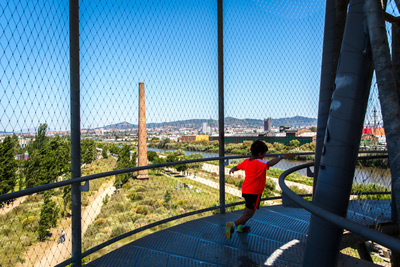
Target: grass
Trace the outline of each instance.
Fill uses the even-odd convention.
[[[57,237],[57,227],[49,230],[47,240],[43,242],[38,242],[37,230],[39,223],[41,209],[43,202],[43,195],[39,193],[28,196],[26,200],[18,206],[13,208],[9,213],[0,216],[0,243],[2,245],[0,252],[0,266],[15,266],[18,264],[28,265],[33,265],[35,260],[42,255],[43,252],[51,246]],[[105,159],[97,160],[91,164],[87,165],[82,171],[82,176],[90,174],[108,171],[114,169],[116,158]],[[82,203],[89,203],[95,196],[95,194],[103,184],[112,180],[112,177],[105,177],[107,178],[97,179],[90,182],[89,191],[82,194]],[[63,209],[63,188],[56,188],[52,200],[56,202],[60,210],[59,216],[61,216]],[[65,229],[69,224],[69,219],[60,217],[58,220],[58,226],[62,225]]]
[[[312,186],[313,184],[313,179],[312,177],[308,177],[304,175],[301,175],[296,173],[292,173],[286,177],[286,180],[306,185]],[[280,169],[274,168],[270,168],[267,172],[267,176],[269,176],[275,178],[279,178],[279,176],[285,171]]]
[[[89,227],[83,238],[83,249],[86,250],[94,246],[124,233],[163,219],[193,211],[209,207],[218,205],[219,201],[219,190],[186,178],[181,178],[166,176],[155,172],[149,171],[150,177],[148,181],[131,180],[116,194],[112,196],[106,206],[103,206],[101,212]],[[127,243],[152,233],[184,222],[189,221],[206,216],[210,216],[214,212],[208,212],[194,215],[160,225],[142,232],[113,244],[89,256],[87,259],[91,261]],[[238,197],[227,196],[226,203],[236,202],[242,199]],[[233,207],[228,209],[229,212],[243,207]]]
[[[343,249],[340,252],[344,254],[355,258],[360,259],[360,256],[357,250],[357,249],[350,247]],[[374,253],[371,253],[371,257],[374,263],[385,262],[382,258],[374,255]]]

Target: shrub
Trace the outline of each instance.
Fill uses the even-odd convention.
[[[178,200],[177,204],[178,202],[178,205],[182,206],[185,205],[188,201],[188,199],[180,199],[182,200]]]
[[[122,189],[128,190],[133,186],[128,183],[124,183],[126,184],[123,184]]]
[[[137,187],[135,191],[138,192],[145,192],[148,190],[144,187],[138,187],[138,189]]]
[[[165,203],[168,203],[171,199],[172,195],[171,197],[171,193],[170,190],[166,190],[165,194],[164,195],[164,199]]]
[[[109,208],[115,211],[113,212],[121,212],[125,211],[125,207],[124,207],[123,203],[122,203],[116,202],[118,203],[112,203],[111,207]]]
[[[389,190],[384,186],[379,184],[373,183],[371,184],[366,184],[368,185],[360,184],[353,184],[352,188],[352,192],[358,193],[373,192],[388,192]],[[388,194],[384,194],[386,195],[360,195],[356,196],[356,199],[368,200],[373,199],[390,199],[392,195]]]
[[[105,218],[97,218],[99,219],[95,220],[94,225],[97,226],[104,225],[107,221],[107,219]]]
[[[121,235],[126,232],[125,231],[125,230],[123,226],[118,225],[114,227],[111,232],[110,238],[113,238]]]
[[[137,207],[136,212],[137,213],[145,215],[148,214],[149,210],[147,206],[141,205]]]
[[[19,238],[19,242],[20,242],[22,246],[28,246],[32,245],[32,241],[29,236],[25,235],[26,236],[22,236]]]
[[[269,190],[270,191],[275,191],[276,187],[276,183],[271,179],[270,178],[266,178],[266,181],[265,188]]]
[[[134,193],[130,193],[126,196],[131,200],[134,201],[138,199],[138,197],[137,193],[133,192]]]
[[[109,200],[109,196],[110,195],[106,194],[102,201],[104,206],[107,205],[107,204]]]
[[[17,257],[17,261],[21,263],[25,263],[25,259],[24,259],[19,256]]]
[[[296,186],[289,186],[289,187],[292,191],[298,195],[307,194],[308,194],[308,191],[304,189],[302,189]],[[309,199],[307,198],[309,197],[305,198],[305,199]]]
[[[37,227],[38,227],[38,223],[39,219],[37,217],[33,216],[30,216],[22,220],[22,227],[30,231],[36,231]]]

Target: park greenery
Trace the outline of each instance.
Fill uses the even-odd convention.
[[[82,192],[82,208],[88,206],[105,187],[114,185],[117,191],[112,195],[107,195],[102,201],[101,211],[84,235],[83,246],[85,250],[128,231],[173,216],[200,209],[219,205],[219,190],[213,188],[187,178],[183,175],[171,175],[165,172],[165,168],[156,168],[149,171],[149,181],[140,181],[135,178],[136,173],[129,172],[90,181],[89,192]],[[71,178],[71,141],[69,136],[58,136],[50,137],[46,135],[47,124],[40,124],[38,131],[25,148],[19,147],[17,135],[6,136],[0,146],[0,195]],[[7,264],[14,266],[18,260],[21,264],[27,260],[27,249],[38,244],[56,240],[57,226],[69,227],[69,220],[71,213],[71,186],[65,186],[28,196],[25,201],[12,209],[9,213],[0,216],[0,239],[3,245],[0,257],[8,260]],[[137,150],[135,145],[127,143],[120,144],[99,142],[89,138],[81,140],[81,176],[135,167],[137,158]],[[218,153],[218,141],[209,141],[175,142],[168,139],[153,138],[148,146],[170,150],[163,153],[151,151],[147,152],[148,164],[157,164],[203,158],[202,152]],[[315,150],[315,142],[299,146],[298,142],[291,142],[288,147],[279,143],[267,144],[270,154],[307,152]],[[212,163],[196,162],[171,166],[178,174],[195,173],[214,180],[218,179],[218,174],[202,172],[203,165]],[[155,231],[189,220],[216,213],[216,211],[184,218],[149,229],[126,239],[120,242],[126,243]],[[240,144],[225,144],[225,154],[249,155],[252,142],[246,141]],[[375,184],[364,185],[354,184],[352,192],[388,191],[385,187]],[[289,175],[286,179],[301,184],[312,185],[314,179],[294,173]],[[275,182],[267,178],[263,197],[269,197],[281,194],[275,188]],[[245,177],[226,175],[226,183],[240,190]],[[122,244],[118,242],[90,256],[91,261]],[[371,199],[390,198],[390,195],[361,195],[356,199]],[[272,167],[268,172],[269,177],[278,178],[283,171]],[[229,195],[226,199],[227,203],[239,202],[241,198]],[[371,164],[385,166],[378,161],[370,160],[361,163],[366,165]],[[291,189],[299,194],[306,193],[296,187]],[[185,154],[184,150],[199,152],[189,155]],[[243,206],[235,206],[227,210],[243,209]],[[231,161],[231,167],[241,161]],[[301,160],[312,160],[312,158],[297,158]],[[26,154],[27,158],[17,156]]]
[[[154,138],[149,142],[149,147],[153,148],[157,148],[169,150],[182,150],[200,152],[214,153],[218,153],[219,149],[219,141],[209,141],[205,140],[195,141],[182,141],[178,142],[171,140],[167,138],[162,139]],[[274,144],[266,143],[268,147],[268,153],[272,154],[277,153],[286,153],[307,152],[311,152],[315,151],[315,142],[308,143],[301,146],[298,140],[291,140],[289,146],[286,146],[280,143],[276,142]],[[250,148],[253,141],[245,141],[242,143],[237,144],[231,143],[225,144],[225,154],[248,155],[250,154]]]

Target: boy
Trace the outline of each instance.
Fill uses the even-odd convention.
[[[245,225],[248,220],[254,215],[256,209],[259,209],[259,207],[261,196],[264,190],[266,179],[266,172],[270,167],[276,165],[282,158],[289,159],[294,158],[294,154],[279,155],[275,158],[267,162],[263,160],[268,150],[267,144],[260,140],[256,140],[251,146],[251,157],[246,159],[241,163],[229,170],[229,175],[241,169],[245,171],[245,179],[242,185],[242,196],[244,197],[246,204],[242,216],[233,222],[227,222],[226,224],[225,239],[230,240],[236,226],[238,232],[246,232],[250,230],[250,227]]]

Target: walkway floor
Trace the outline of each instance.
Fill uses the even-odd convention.
[[[230,241],[226,240],[224,236],[225,225],[226,221],[232,221],[240,216],[243,211],[238,211],[211,216],[188,222],[157,232],[137,240],[105,255],[87,264],[86,266],[117,266],[121,267],[126,266],[301,266],[305,246],[304,243],[308,229],[311,214],[303,209],[289,208],[279,205],[260,208],[248,223],[251,227],[251,231],[247,233],[234,233]],[[348,217],[359,223],[368,224],[390,221],[390,201],[376,201],[362,202],[352,201],[349,207]],[[378,213],[379,219],[375,218]]]

